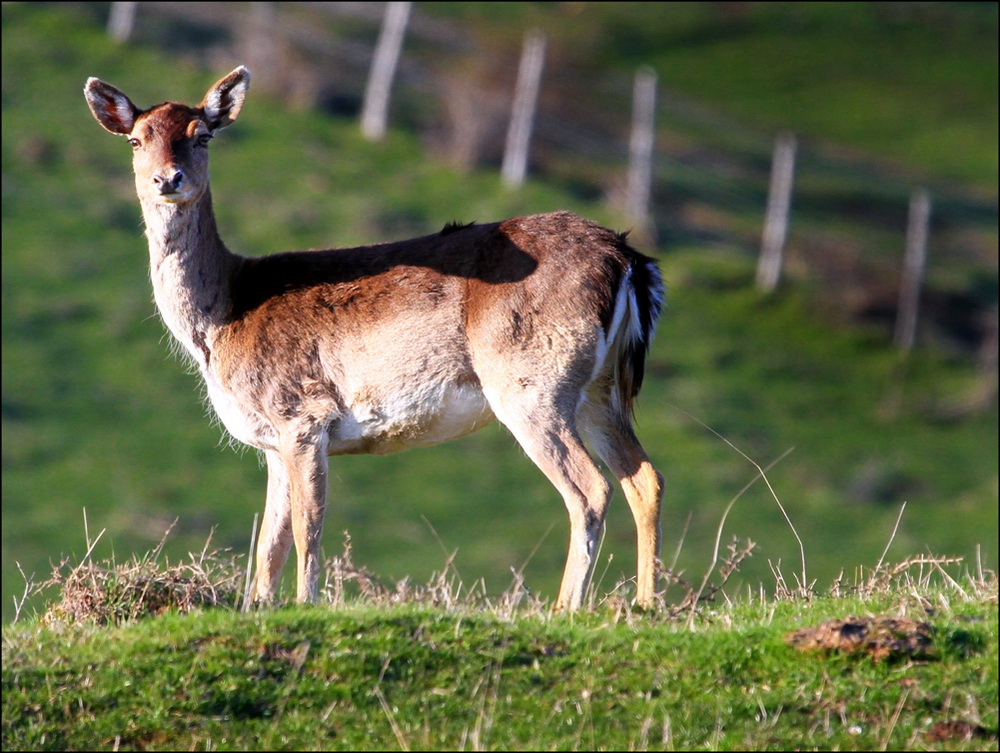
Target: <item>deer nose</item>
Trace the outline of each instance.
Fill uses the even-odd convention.
[[[172,166],[154,174],[152,178],[153,182],[158,188],[161,195],[175,193],[180,189],[184,179],[184,175],[182,171]]]

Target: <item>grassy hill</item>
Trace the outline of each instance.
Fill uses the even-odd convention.
[[[517,588],[492,601],[467,596],[452,577],[344,598],[335,586],[327,594],[335,606],[292,607],[245,615],[220,607],[101,624],[98,599],[123,580],[86,566],[64,581],[63,600],[47,618],[5,626],[3,645],[3,746],[5,750],[398,750],[997,750],[997,578],[961,575],[950,564],[924,559],[882,569],[838,595],[815,598],[748,599],[742,602],[634,615],[622,599],[573,617],[548,614]],[[161,609],[159,584],[185,588],[175,571],[156,563],[131,576],[131,606]],[[340,576],[357,575],[349,557],[341,560]]]
[[[206,419],[196,380],[173,358],[151,302],[145,249],[125,144],[102,131],[85,107],[81,85],[92,74],[113,82],[145,104],[168,98],[195,100],[219,76],[150,47],[111,47],[88,8],[13,3],[3,5],[3,615],[7,621],[24,586],[18,568],[37,583],[64,554],[79,560],[98,531],[107,530],[94,556],[149,551],[176,519],[164,551],[175,558],[212,544],[245,552],[254,514],[262,507],[265,474],[252,453],[233,453]],[[697,225],[684,225],[658,248],[670,294],[638,408],[640,437],[667,478],[664,559],[696,582],[708,566],[724,508],[758,472],[720,436],[764,467],[780,459],[767,475],[805,547],[805,578],[824,588],[841,572],[873,567],[891,539],[893,559],[928,550],[997,566],[997,423],[995,409],[976,412],[964,408],[983,386],[969,356],[932,344],[901,363],[878,326],[848,326],[822,306],[816,279],[792,286],[765,300],[752,291],[753,260],[740,240],[751,233],[746,205],[712,207],[715,226],[736,229],[726,242],[701,244]],[[240,122],[213,144],[213,187],[222,233],[233,250],[252,255],[286,248],[352,244],[434,231],[450,220],[482,220],[567,207],[617,228],[622,219],[567,180],[535,181],[517,192],[506,191],[489,168],[460,172],[428,159],[416,133],[398,129],[380,146],[363,142],[353,121],[286,109],[255,90]],[[565,554],[566,515],[555,493],[502,429],[493,427],[454,444],[382,458],[336,458],[331,465],[327,549],[335,552],[349,530],[357,559],[386,578],[425,578],[452,554],[461,579],[497,593],[522,567],[529,587],[545,596],[555,590]],[[757,482],[735,504],[722,533],[758,544],[729,593],[774,589],[777,563],[790,579],[803,571],[798,541],[765,485]],[[952,208],[973,218],[974,247],[987,249],[988,262],[939,268],[937,290],[962,290],[995,302],[996,219],[956,192]],[[597,586],[607,592],[632,571],[634,530],[619,495],[610,516]],[[678,178],[704,216],[709,204],[695,174],[681,170]],[[838,195],[844,186],[819,169],[801,181]],[[709,129],[702,148],[691,130],[682,134],[687,149],[717,149],[721,131]],[[807,233],[824,213],[804,217],[799,244],[830,235]],[[978,159],[995,163],[995,142]],[[902,503],[908,507],[893,535]]]

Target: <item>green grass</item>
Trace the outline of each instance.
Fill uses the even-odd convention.
[[[217,545],[243,554],[264,495],[264,472],[253,453],[233,453],[206,417],[196,379],[173,357],[151,301],[145,244],[124,141],[110,137],[93,121],[81,94],[87,76],[100,75],[146,103],[169,97],[196,99],[217,77],[150,49],[110,48],[100,28],[72,8],[7,3],[3,6],[3,462],[2,591],[5,622],[24,586],[17,566],[37,582],[65,555],[78,562],[88,547],[80,526],[86,514],[92,537],[106,528],[95,557],[146,551],[177,521],[165,551],[174,558],[201,549],[210,530]],[[977,412],[965,408],[982,384],[967,358],[930,344],[902,365],[888,346],[884,328],[844,322],[825,309],[821,281],[797,282],[766,301],[751,292],[753,268],[744,248],[687,240],[658,250],[670,294],[638,408],[638,433],[667,480],[663,557],[696,582],[707,567],[724,508],[757,473],[752,464],[698,422],[706,423],[763,467],[796,448],[767,474],[806,548],[806,576],[824,590],[842,570],[872,567],[891,539],[890,558],[931,551],[997,566],[997,426],[995,409]],[[540,180],[511,193],[490,170],[460,174],[426,160],[417,135],[396,130],[382,146],[365,143],[353,122],[284,111],[257,92],[240,118],[213,146],[213,187],[223,236],[240,253],[257,254],[286,248],[350,244],[432,232],[448,222],[569,208],[617,228],[622,222],[608,209]],[[542,596],[555,592],[565,555],[567,524],[559,497],[505,431],[495,426],[453,444],[391,456],[336,458],[331,464],[327,549],[336,549],[348,529],[357,558],[385,578],[426,578],[452,551],[462,580],[499,592],[523,566],[528,585]],[[799,573],[799,544],[766,486],[758,481],[733,507],[721,536],[755,540],[757,548],[728,590],[734,597],[772,581],[772,564]],[[634,528],[619,494],[612,508],[597,574],[605,592],[634,569]],[[995,298],[995,265],[961,263],[932,270],[935,291],[975,289]],[[871,182],[874,194],[889,189],[871,177],[818,169],[803,176],[803,185],[849,199],[857,182]],[[802,220],[799,243],[824,249],[843,237],[813,210]],[[748,206],[723,194],[715,213],[740,236],[751,234]],[[876,247],[888,253],[885,229],[875,232]],[[895,520],[904,501],[908,505],[894,537]]]
[[[526,26],[540,26],[549,36],[561,62],[590,71],[589,86],[609,69],[630,70],[647,65],[657,70],[666,101],[678,95],[718,108],[717,117],[740,121],[745,128],[793,130],[809,139],[861,149],[889,163],[920,168],[928,178],[969,181],[995,197],[997,181],[997,4],[968,2],[959,7],[935,3],[910,4],[801,2],[797,3],[656,3],[615,2],[551,7],[529,3],[505,9],[494,3],[430,3],[429,13],[460,18],[487,38],[500,32],[517,41]],[[687,122],[693,115],[671,110],[671,115]]]
[[[997,580],[947,574],[948,566],[909,564],[864,583],[855,594],[814,598],[756,599],[672,616],[662,612],[632,615],[624,604],[611,602],[574,616],[552,615],[529,602],[517,609],[463,597],[444,607],[422,593],[393,605],[355,596],[335,606],[287,607],[245,615],[226,609],[195,610],[100,627],[80,618],[67,623],[57,615],[3,628],[3,746],[5,750],[175,750],[179,749],[310,750],[804,750],[997,750]],[[789,639],[793,632],[878,617],[895,620],[892,640],[871,631],[859,650],[798,650]]]

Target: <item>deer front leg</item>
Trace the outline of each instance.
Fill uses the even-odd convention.
[[[326,439],[324,431],[296,432],[282,444],[280,454],[288,479],[292,530],[297,556],[297,602],[315,602],[318,595],[318,582],[321,565],[320,554],[326,503],[327,471]]]
[[[268,474],[266,506],[259,533],[256,554],[256,569],[252,602],[265,604],[274,601],[277,593],[281,572],[289,554],[293,540],[291,504],[288,474],[280,453],[269,449],[265,454]]]

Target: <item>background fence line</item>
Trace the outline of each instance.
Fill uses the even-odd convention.
[[[395,112],[411,119],[416,104],[426,116],[428,101],[477,92],[477,82],[490,85],[473,106],[455,109],[482,122],[471,131],[482,136],[465,145],[460,164],[464,169],[500,161],[500,179],[511,188],[525,183],[530,163],[542,175],[555,160],[570,164],[587,159],[605,168],[587,173],[605,182],[597,186],[645,238],[673,246],[688,243],[712,245],[724,239],[752,253],[746,223],[737,230],[699,227],[698,219],[713,216],[696,206],[702,203],[760,216],[759,171],[760,134],[732,122],[731,118],[675,92],[659,98],[655,71],[643,65],[635,74],[631,88],[631,127],[615,114],[628,112],[628,88],[619,73],[609,72],[587,91],[601,107],[581,110],[595,117],[568,122],[552,115],[550,101],[563,96],[559,69],[544,74],[552,81],[541,97],[547,43],[541,31],[531,30],[524,36],[516,84],[509,81],[515,66],[499,50],[479,51],[477,40],[461,33],[461,26],[410,11],[412,3],[255,3],[248,13],[239,14],[221,3],[176,4],[151,2],[142,4],[142,17],[171,15],[190,25],[201,23],[229,28],[234,46],[261,69],[254,83],[296,106],[315,106],[345,114],[356,97],[366,138],[381,139],[388,125],[390,92],[397,78]],[[916,315],[927,273],[913,266],[919,234],[911,221],[905,261],[881,260],[868,251],[851,256],[852,237],[839,237],[853,218],[902,212],[902,204],[843,210],[849,217],[819,229],[802,225],[790,244],[793,186],[799,179],[802,145],[789,133],[775,140],[757,264],[756,285],[764,293],[772,292],[789,269],[789,251],[795,261],[794,275],[836,280],[829,293],[851,299],[851,287],[865,286],[870,303],[851,303],[859,312],[893,309],[892,341],[906,353],[913,347],[923,318]],[[667,128],[695,128],[727,141],[707,159],[698,153],[665,155],[657,146],[656,121],[671,123]],[[112,2],[107,32],[118,41],[142,37],[137,3]],[[812,169],[855,171],[860,184],[867,166],[844,156],[821,155],[822,146],[808,144]],[[984,347],[995,327],[996,301],[986,299],[968,321],[982,333],[975,352]],[[935,214],[942,213],[942,226],[962,221],[961,211],[974,220],[978,207],[957,211],[954,200],[936,199]],[[363,33],[333,31],[344,18],[381,28],[377,41],[361,39]],[[441,73],[462,59],[483,62],[481,73],[450,79]],[[491,135],[490,117],[508,134],[502,151],[497,149],[500,139]],[[513,88],[514,106],[509,119],[497,103]],[[413,35],[415,48],[401,58],[403,35]],[[892,244],[866,240],[860,242],[880,252]],[[795,189],[795,202],[817,201]],[[891,280],[896,296],[881,292]],[[358,82],[369,81],[363,95]],[[927,236],[922,241],[925,266]],[[449,89],[457,81],[465,88]]]

